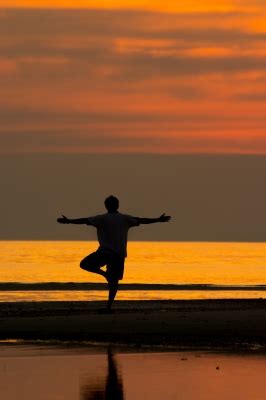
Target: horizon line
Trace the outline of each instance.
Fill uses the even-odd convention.
[[[161,239],[153,240],[148,240],[128,240],[129,247],[131,243],[166,243],[173,244],[171,243],[190,244],[212,244],[216,243],[221,244],[230,244],[234,243],[239,244],[266,244],[266,240],[262,240],[260,241],[256,240],[252,241],[248,240],[245,241],[241,240],[226,241],[222,240],[177,240],[174,239],[170,240],[159,240]],[[0,239],[0,243],[3,242],[71,242],[94,243],[98,243],[97,239],[93,240],[89,239],[82,239],[84,240],[76,239],[20,239]]]
[[[52,151],[39,150],[29,151],[28,150],[22,151],[20,150],[16,151],[12,150],[8,151],[0,151],[0,155],[2,156],[6,155],[10,156],[12,155],[16,156],[21,155],[91,155],[118,155],[127,156],[131,155],[162,156],[194,156],[233,157],[239,156],[242,157],[266,157],[266,151],[243,151],[237,152],[209,151],[187,151],[183,152],[151,151],[130,151],[116,150],[112,151],[108,150],[94,151],[60,151],[56,150]]]

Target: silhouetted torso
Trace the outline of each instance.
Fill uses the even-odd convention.
[[[111,213],[107,213],[87,218],[88,225],[96,226],[98,239],[101,248],[113,251],[122,257],[126,257],[127,253],[127,240],[128,230],[133,227],[139,225],[139,218],[117,212]]]

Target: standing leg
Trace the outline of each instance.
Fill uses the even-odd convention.
[[[109,289],[109,293],[107,305],[107,310],[110,311],[118,290],[118,280],[115,278],[116,279],[108,280]]]
[[[123,279],[124,265],[124,258],[116,255],[112,255],[107,263],[106,278],[108,282],[109,288],[109,292],[107,306],[107,311],[110,312],[118,290],[118,286],[119,280]]]

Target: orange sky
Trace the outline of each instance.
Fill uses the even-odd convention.
[[[203,5],[196,0],[186,0],[186,2],[179,3],[174,0],[161,2],[160,0],[108,0],[95,0],[91,1],[87,0],[34,0],[1,0],[0,5],[3,7],[50,7],[54,8],[58,7],[77,8],[114,8],[118,9],[125,8],[135,8],[156,9],[162,11],[168,10],[169,11],[194,11],[216,10],[223,11],[231,10],[240,5],[240,1],[226,0],[219,1],[219,4],[215,4],[212,0],[205,0]]]
[[[167,0],[163,2],[159,0],[92,0],[94,1],[86,0],[18,0],[0,0],[0,6],[5,7],[31,7],[35,8],[39,7],[48,8],[103,8],[120,9],[124,8],[131,9],[135,9],[158,10],[163,12],[167,11],[174,12],[193,12],[197,11],[201,12],[218,11],[222,12],[245,10],[260,10],[263,6],[263,1],[259,0],[254,0],[250,2],[246,0],[221,0],[217,3],[212,0],[206,0],[202,3],[196,0],[187,0],[184,2],[177,2],[174,0]]]
[[[265,110],[266,68],[266,7],[261,0],[247,1],[220,1],[217,6],[212,0],[201,3],[193,0],[182,2],[182,7],[175,1],[83,1],[0,1],[0,48],[1,119],[0,136],[2,152],[18,152],[22,151],[39,152],[81,152],[226,153],[245,153],[266,154]],[[81,10],[55,9],[60,8],[81,8]]]

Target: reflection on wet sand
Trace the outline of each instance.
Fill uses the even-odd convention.
[[[116,361],[111,349],[108,349],[107,355],[108,359],[106,377],[101,376],[97,379],[97,383],[91,382],[90,381],[85,385],[80,388],[80,400],[124,400],[123,385],[121,376],[118,372],[117,365]]]

